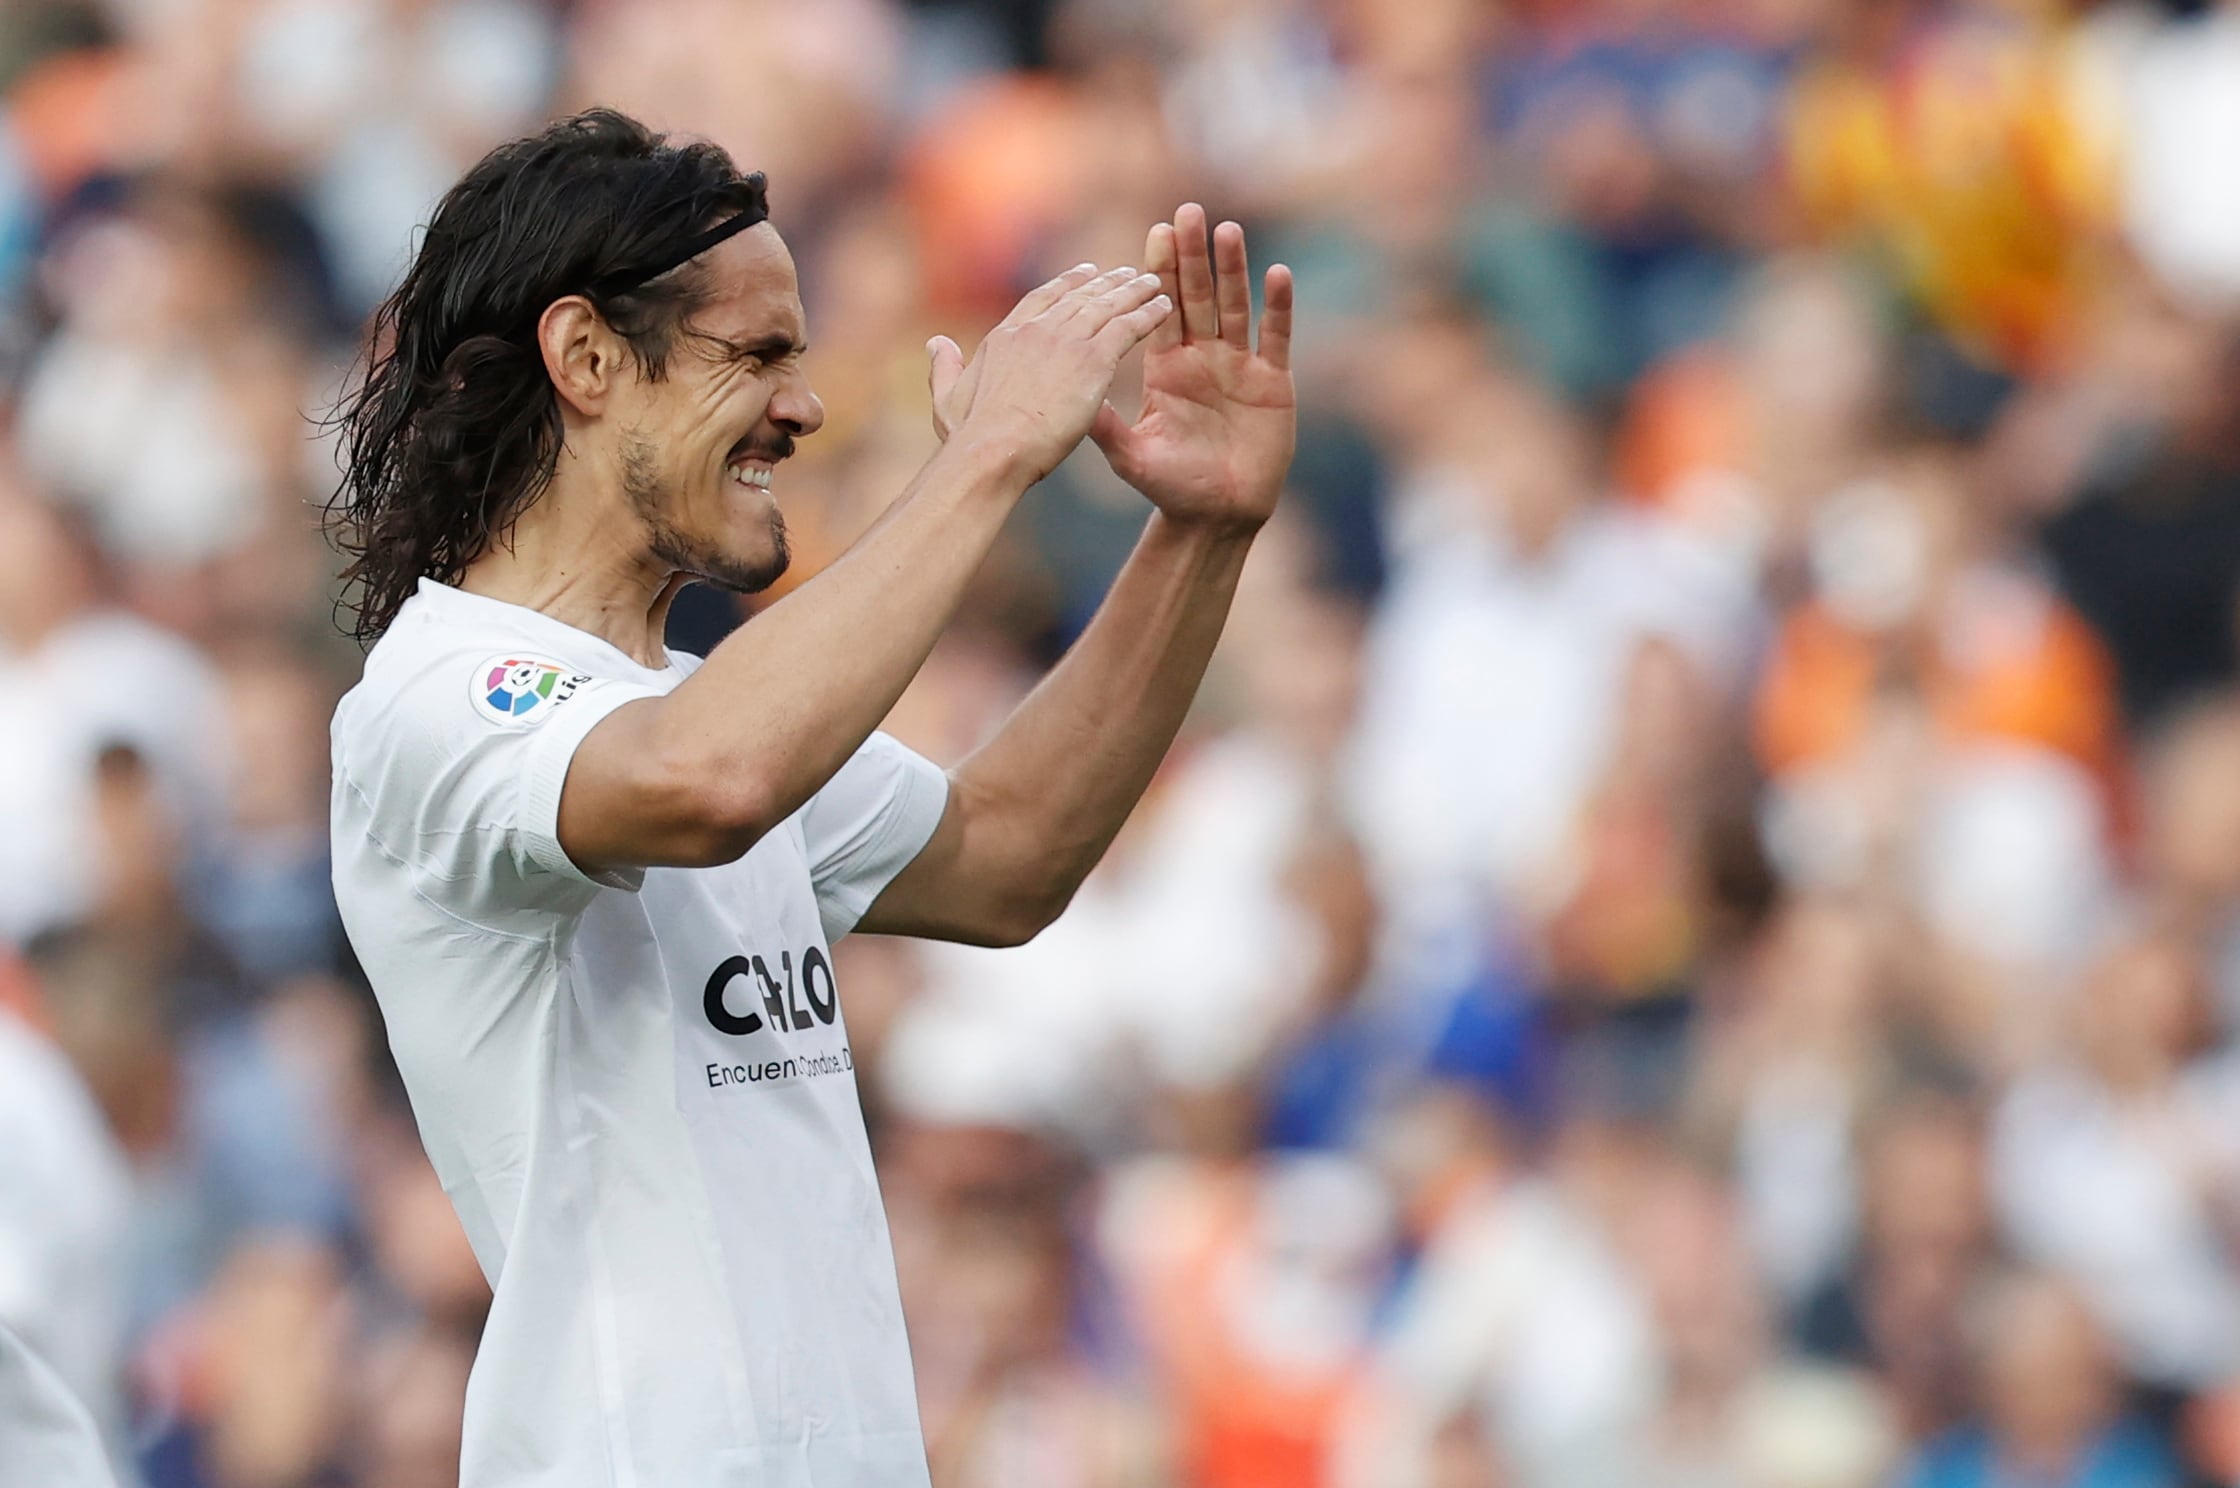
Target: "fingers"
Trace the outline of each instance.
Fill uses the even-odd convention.
[[[945,412],[946,404],[964,372],[964,357],[956,341],[944,335],[937,335],[927,342],[929,357],[929,386],[936,437],[947,439],[949,424]]]
[[[1151,228],[1146,244],[1145,268],[1159,277],[1161,290],[1174,304],[1181,304],[1181,291],[1178,273],[1177,235],[1173,224],[1162,222]],[[1182,316],[1167,316],[1147,340],[1147,345],[1154,350],[1179,345],[1184,337]]]
[[[1235,347],[1249,351],[1251,318],[1248,262],[1243,229],[1239,224],[1230,221],[1221,223],[1213,234],[1216,303],[1221,337]]]
[[[945,335],[936,335],[926,344],[930,359],[929,372],[929,385],[933,395],[938,400],[944,398],[963,374],[964,360],[961,349],[953,339]]]
[[[1001,323],[1006,326],[1021,323],[1043,313],[1062,298],[1099,277],[1096,266],[1092,263],[1081,263],[1052,278],[1023,297]]]
[[[1108,401],[1102,407],[1090,429],[1089,438],[1103,454],[1110,469],[1124,481],[1134,486],[1143,479],[1143,465],[1135,428]],[[1165,322],[1179,321],[1179,316],[1169,314]]]
[[[1117,311],[1108,303],[1116,296],[1134,296],[1141,273],[1130,265],[1103,271],[1083,280],[1064,292],[1034,318],[1054,325],[1069,323],[1086,314],[1093,318],[1085,330],[1092,335]],[[1139,295],[1118,308],[1131,308],[1141,300]]]
[[[1106,455],[1117,471],[1127,459],[1132,445],[1133,428],[1109,401],[1103,403],[1090,428],[1089,437]],[[1170,321],[1175,317],[1170,314],[1165,320]]]
[[[1286,265],[1278,264],[1268,268],[1264,283],[1264,306],[1259,329],[1259,356],[1278,369],[1288,370],[1289,364],[1295,289],[1292,273]]]
[[[1174,303],[1164,294],[1158,295],[1127,312],[1114,317],[1099,333],[1100,340],[1113,341],[1112,353],[1116,362],[1175,315]]]
[[[1186,203],[1178,210],[1173,224],[1177,243],[1182,332],[1190,339],[1214,339],[1220,331],[1219,313],[1215,298],[1212,262],[1208,254],[1205,211],[1197,203]]]
[[[1090,336],[1099,333],[1116,320],[1142,308],[1160,294],[1158,275],[1125,270],[1129,277],[1111,283],[1116,275],[1105,275],[1073,296],[1070,317],[1077,320],[1082,331]]]

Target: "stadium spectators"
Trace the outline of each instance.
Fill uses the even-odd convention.
[[[2240,218],[2240,6],[2105,0],[28,0],[0,11],[0,1322],[84,1397],[147,1488],[430,1488],[455,1482],[460,1402],[487,1293],[414,1132],[326,887],[326,715],[354,669],[316,516],[335,471],[320,425],[434,195],[497,139],[592,101],[715,138],[770,176],[775,219],[799,256],[828,425],[787,469],[797,583],[848,545],[925,452],[924,340],[972,333],[1059,265],[1125,259],[1178,201],[1205,199],[1299,272],[1300,455],[1190,726],[1138,815],[1063,920],[1016,951],[850,939],[835,958],[910,1309],[930,1458],[941,1488],[2191,1488],[2240,1480]],[[889,727],[944,763],[968,752],[1082,624],[1144,516],[1090,451],[1035,491]],[[747,612],[709,592],[677,606],[675,640],[703,650]]]

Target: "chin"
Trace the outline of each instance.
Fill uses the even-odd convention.
[[[790,546],[782,518],[774,510],[761,541],[698,556],[699,561],[684,566],[702,581],[735,593],[752,594],[768,589],[789,569],[791,557]]]
[[[735,593],[750,594],[770,588],[786,571],[790,563],[790,547],[782,515],[772,506],[761,521],[741,524],[748,529],[733,540],[689,536],[680,529],[656,523],[651,528],[651,552],[657,560],[700,581]]]

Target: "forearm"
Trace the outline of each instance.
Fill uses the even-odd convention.
[[[986,872],[1011,878],[1008,896],[1045,900],[1053,911],[1067,900],[1108,848],[1161,763],[1193,700],[1225,623],[1250,541],[1249,531],[1185,525],[1155,514],[1105,601],[1077,643],[990,741],[954,771],[958,788],[986,806],[991,831],[1001,831],[995,850],[976,858]]]
[[[1210,262],[1203,209],[1189,203],[1148,236],[1145,260],[1178,312],[1160,323],[1145,345],[1143,411],[1131,424],[1105,404],[1089,431],[1115,472],[1158,510],[1085,635],[988,744],[951,773],[950,799],[933,836],[873,904],[858,929],[1007,945],[1033,935],[1063,906],[1105,851],[1148,784],[1185,716],[1223,628],[1253,533],[1274,513],[1295,441],[1296,397],[1288,367],[1293,289],[1288,269],[1270,269],[1256,350],[1250,343],[1249,270],[1241,228],[1230,222],[1217,229]]]
[[[1000,448],[961,439],[941,448],[875,526],[837,561],[717,646],[697,672],[663,701],[663,746],[692,761],[691,772],[726,788],[751,792],[751,802],[737,813],[764,830],[795,811],[861,746],[921,667],[1032,475]]]
[[[1164,321],[1173,309],[1154,276],[1077,266],[1026,296],[982,344],[970,413],[879,523],[828,569],[719,646],[697,671],[669,694],[616,706],[584,734],[570,758],[558,805],[559,844],[579,867],[703,866],[734,860],[809,800],[863,743],[920,668],[1021,494],[1069,452],[1097,418],[1118,361]],[[937,402],[944,373],[939,357],[933,370]]]

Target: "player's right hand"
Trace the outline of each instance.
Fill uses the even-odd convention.
[[[988,440],[1014,453],[1035,480],[1048,473],[1085,437],[1103,404],[1120,361],[1175,311],[1157,276],[1126,267],[1100,273],[1085,263],[1067,271],[1029,293],[983,341],[968,366],[954,342],[938,336],[929,345],[936,434],[945,440],[963,434]]]

